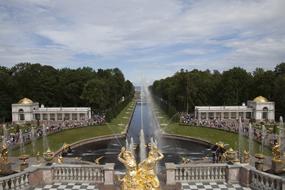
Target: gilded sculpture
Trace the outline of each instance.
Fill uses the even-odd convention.
[[[152,144],[150,145],[149,146],[150,150],[147,158],[137,165],[136,162],[135,158],[132,152],[128,150],[126,150],[124,146],[121,150],[121,151],[118,156],[119,161],[123,163],[126,168],[126,173],[124,177],[120,180],[122,182],[121,189],[124,190],[159,190],[160,188],[160,184],[158,178],[156,174],[156,165],[159,160],[163,159],[163,155],[158,149],[156,145]]]
[[[8,148],[6,144],[3,144],[2,146],[1,157],[1,161],[5,163],[9,162],[8,161]]]
[[[277,161],[281,159],[280,145],[281,144],[277,143],[272,147],[272,150],[273,160],[276,160]]]

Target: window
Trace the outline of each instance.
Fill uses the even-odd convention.
[[[213,112],[209,112],[209,116],[208,114],[209,119],[214,119],[214,113]]]
[[[48,120],[48,115],[44,113],[43,115],[42,113],[43,119],[44,120]]]
[[[236,119],[236,112],[231,112],[231,119]]]
[[[221,112],[217,112],[216,114],[216,118],[214,119],[221,119]]]
[[[246,117],[247,119],[251,119],[251,112],[246,112]]]
[[[84,113],[80,113],[80,120],[85,120],[85,114]]]
[[[56,114],[52,113],[50,115],[50,120],[54,121],[55,119],[55,115]]]
[[[224,112],[224,119],[229,119],[229,112]]]
[[[25,120],[25,116],[24,111],[23,109],[19,109],[18,113],[19,111],[19,119],[20,121],[24,121]]]
[[[77,120],[77,113],[72,113],[72,120]]]
[[[35,119],[38,120],[40,120],[40,114],[36,113],[35,115]]]
[[[62,115],[63,114],[59,113],[57,115],[57,120],[62,120]]]
[[[268,118],[268,108],[266,107],[263,108],[262,119],[267,120]]]
[[[64,115],[64,120],[70,120],[70,114],[66,113]]]

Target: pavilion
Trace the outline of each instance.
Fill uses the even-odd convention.
[[[243,119],[253,119],[256,121],[275,121],[275,103],[271,101],[262,96],[258,96],[252,100],[247,101],[247,105],[244,104],[244,103],[240,106],[195,106],[195,119],[201,120],[218,119],[222,120],[225,119],[237,119],[240,117]]]
[[[18,103],[12,104],[12,122],[17,124],[29,122],[34,121],[57,121],[72,120],[76,121],[85,120],[91,119],[91,108],[89,107],[46,107],[42,104],[40,107],[38,102],[33,102],[31,99],[27,98],[22,98]]]

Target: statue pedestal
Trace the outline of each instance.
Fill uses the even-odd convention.
[[[28,169],[29,164],[27,163],[21,163],[20,166],[20,171],[22,171],[26,169],[27,167]]]
[[[6,162],[8,163],[0,163],[0,174],[4,175],[8,175],[12,173],[13,173],[12,168],[12,166],[10,162]]]
[[[285,171],[282,169],[284,168],[284,164],[282,160],[278,160],[272,159],[272,172],[275,174],[279,174]]]
[[[258,160],[255,162],[255,168],[260,171],[263,171],[263,163],[264,165],[263,160],[262,161]]]

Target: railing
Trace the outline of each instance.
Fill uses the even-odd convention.
[[[75,182],[85,182],[100,183],[104,183],[105,179],[104,178],[104,166],[102,165],[57,165],[52,168],[52,181],[56,182],[60,181],[61,182],[66,182],[70,181]]]
[[[270,174],[253,169],[250,171],[251,179],[250,187],[255,190],[282,190],[282,178],[278,176]]]
[[[194,164],[196,165],[188,164],[183,164],[179,165],[176,165],[176,168],[174,172],[174,179],[176,182],[180,182],[199,181],[225,181],[226,179],[226,164]]]
[[[0,180],[0,190],[21,190],[28,189],[30,187],[29,180],[29,176],[30,172],[24,171],[19,173],[10,175],[5,177],[1,177]]]

